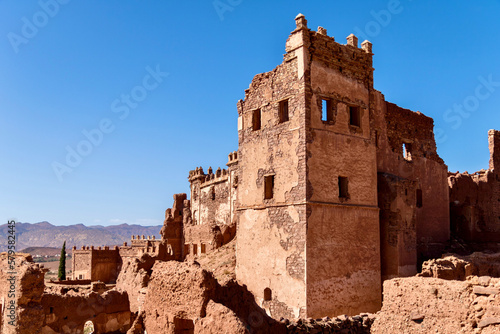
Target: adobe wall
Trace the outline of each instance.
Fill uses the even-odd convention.
[[[417,185],[415,181],[409,180],[392,174],[384,173],[378,173],[378,200],[380,211],[381,258],[382,276],[383,281],[391,278],[412,276],[417,273],[417,268],[416,263],[417,257],[416,236],[416,212],[415,208]]]
[[[14,266],[13,271],[9,266],[9,261],[7,253],[0,253],[0,295],[0,332],[3,334],[28,334],[37,333],[42,326],[43,320],[43,310],[41,306],[41,298],[44,288],[44,275],[47,270],[34,263],[30,254],[15,253],[14,258]],[[12,281],[7,281],[14,276]],[[15,275],[10,273],[15,271]]]
[[[307,260],[307,316],[314,318],[344,314],[354,315],[363,312],[377,312],[381,306],[380,256],[379,241],[379,217],[377,203],[377,177],[375,145],[371,138],[370,127],[370,93],[373,83],[372,55],[368,44],[364,43],[363,49],[358,48],[357,40],[350,35],[347,46],[336,43],[333,37],[328,37],[324,28],[317,32],[309,32],[310,44],[310,91],[306,91],[307,117],[307,199],[308,203]],[[330,100],[333,116],[329,119],[322,119],[322,100]],[[348,179],[348,194],[344,198],[339,192],[339,176]],[[350,107],[358,108],[360,115],[359,127],[351,121]]]
[[[120,259],[118,248],[110,249],[106,246],[105,249],[94,249],[92,252],[92,270],[91,277],[92,281],[100,281],[106,283],[115,283],[118,276],[121,265],[121,257]]]
[[[82,292],[62,293],[49,291],[41,295],[41,305],[43,309],[43,324],[35,331],[29,333],[37,333],[48,334],[59,333],[78,334],[83,332],[83,328],[86,321],[91,320],[97,333],[124,333],[130,328],[131,320],[131,314],[127,294],[111,290],[101,295],[95,292]]]
[[[287,42],[287,52],[283,63],[270,72],[256,75],[245,93],[245,101],[238,101],[239,168],[238,195],[237,259],[236,274],[239,281],[243,282],[254,295],[259,304],[263,302],[265,288],[271,290],[272,317],[297,317],[306,313],[306,246],[306,187],[305,104],[304,49],[300,46],[302,42],[299,37],[292,35]],[[280,101],[288,100],[288,121],[279,122]],[[274,176],[273,198],[265,199],[265,179]],[[261,111],[261,129],[253,131],[252,113],[258,109]]]
[[[399,267],[397,275],[404,273],[404,276],[415,274],[417,268],[417,264],[428,258],[440,256],[449,238],[449,229],[448,188],[446,180],[447,172],[447,167],[437,153],[433,132],[433,120],[419,112],[414,112],[385,101],[383,95],[375,90],[372,95],[376,110],[373,114],[372,123],[372,134],[375,138],[377,149],[377,169],[380,175],[390,175],[415,184],[416,189],[406,187],[404,196],[400,199],[405,202],[406,210],[416,210],[415,223],[411,222],[413,215],[402,212],[393,216],[389,213],[397,212],[398,208],[390,203],[399,203],[389,198],[398,198],[398,187],[379,188],[379,192],[394,190],[392,195],[386,194],[380,198],[386,201],[378,205],[385,208],[384,218],[381,222],[381,229],[385,234],[380,237],[385,242],[382,246],[383,277],[396,275],[394,268]],[[389,255],[397,249],[404,249],[404,262],[388,263],[396,259]],[[416,232],[416,240],[411,236]],[[420,199],[417,206],[417,193]],[[416,249],[416,259],[414,255],[413,249]],[[413,203],[407,201],[415,199]],[[410,232],[408,228],[416,230]],[[404,146],[407,152],[405,157]]]
[[[183,194],[173,194],[174,202],[172,208],[166,209],[164,224],[160,232],[164,244],[163,248],[166,252],[160,254],[160,259],[165,261],[168,260],[177,260],[179,261],[184,259],[183,250],[183,223],[185,215],[184,205],[190,203],[187,200],[187,195],[183,193]]]
[[[500,174],[495,166],[500,166],[500,131],[489,130],[490,166],[490,170],[482,170],[473,174],[463,173],[450,173],[448,177],[450,196],[451,231],[454,235],[471,243],[495,243],[500,242]]]

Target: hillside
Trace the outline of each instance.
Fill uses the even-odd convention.
[[[68,250],[75,246],[80,247],[84,245],[105,246],[120,245],[124,242],[130,242],[131,235],[154,235],[158,238],[160,238],[159,232],[162,226],[145,226],[124,224],[111,226],[103,226],[99,225],[91,226],[86,226],[82,224],[63,226],[56,226],[46,222],[34,223],[36,224],[24,223],[16,223],[16,249],[19,251],[25,248],[32,247],[54,247],[60,249],[65,239]],[[8,232],[7,223],[0,226],[0,251],[5,251],[7,248],[7,236]]]

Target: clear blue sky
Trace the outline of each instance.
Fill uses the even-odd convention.
[[[322,26],[342,44],[350,33],[367,36],[373,45],[376,88],[390,101],[434,118],[439,131],[438,152],[452,171],[475,171],[488,166],[487,130],[499,127],[500,89],[500,0],[470,1],[259,1],[255,0],[151,1],[42,0],[38,1],[0,0],[0,224],[10,218],[33,223],[45,220],[57,225],[82,223],[106,225],[124,223],[161,224],[165,209],[172,205],[172,194],[188,191],[188,171],[198,166],[224,167],[229,152],[237,149],[236,105],[255,74],[271,70],[282,61],[286,39],[295,26],[294,19],[299,12],[305,14],[312,29]],[[73,157],[67,162],[68,149],[86,153],[80,160]],[[93,134],[90,148],[84,131]]]

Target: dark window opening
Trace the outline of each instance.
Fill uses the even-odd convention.
[[[52,314],[53,312],[53,307],[50,307],[49,309],[49,313]]]
[[[253,125],[253,130],[256,131],[261,129],[261,110],[259,109],[257,109],[253,111],[252,123]]]
[[[215,192],[215,188],[212,187],[211,190],[211,199],[214,200],[215,200],[216,196]]]
[[[271,301],[272,299],[272,292],[270,288],[266,288],[265,290],[264,288],[264,301]]]
[[[279,103],[279,123],[287,122],[289,119],[289,115],[288,100],[284,100],[280,102]]]
[[[350,120],[350,125],[360,127],[361,125],[361,117],[360,108],[358,107],[353,106],[349,106]]]
[[[265,195],[264,199],[271,199],[273,198],[274,186],[274,175],[264,176],[265,190]]]
[[[411,148],[411,144],[407,143],[403,143],[403,156],[405,160],[411,161],[412,159]]]
[[[339,192],[339,198],[348,198],[348,178],[339,176],[338,180]]]
[[[423,193],[421,189],[417,189],[416,196],[416,205],[419,209],[420,208],[423,206]]]
[[[206,246],[203,242],[201,245],[201,254],[205,254],[206,252]]]
[[[193,255],[197,255],[197,248],[198,250],[197,244],[193,244]]]
[[[323,99],[322,102],[322,121],[333,121],[333,101],[329,99]]]

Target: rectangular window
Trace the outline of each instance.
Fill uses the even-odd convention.
[[[253,111],[252,123],[253,125],[253,130],[256,131],[261,129],[261,110],[259,109],[257,109]]]
[[[333,101],[330,99],[322,99],[322,121],[329,122],[329,121],[333,121]]]
[[[289,119],[289,115],[288,100],[284,100],[279,102],[279,123],[287,122]]]
[[[265,192],[265,199],[271,199],[273,198],[274,186],[274,175],[264,176]]]
[[[420,208],[423,206],[423,193],[421,189],[417,189],[416,196],[416,205],[419,209]]]
[[[190,248],[189,244],[185,244],[184,247],[184,254],[187,255],[190,253]]]
[[[338,180],[339,194],[339,198],[347,198],[349,197],[348,192],[348,178],[339,176]]]
[[[197,244],[193,244],[193,255],[197,255]]]
[[[350,125],[360,127],[361,125],[361,119],[360,108],[358,107],[353,106],[349,106],[350,120]]]
[[[407,143],[403,143],[403,156],[405,160],[411,161],[412,159],[411,148],[411,144]]]
[[[206,252],[206,245],[203,243],[201,243],[201,248],[200,246],[201,250],[201,254],[205,254]]]

